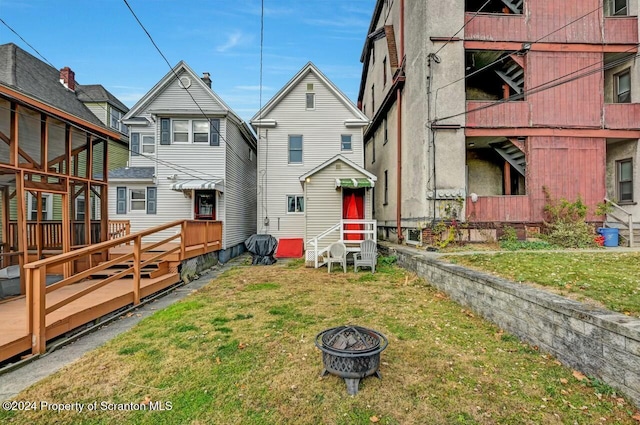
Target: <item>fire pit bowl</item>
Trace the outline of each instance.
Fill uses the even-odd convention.
[[[345,379],[348,394],[355,395],[358,391],[360,379],[375,374],[378,378],[382,378],[379,371],[380,359],[380,354],[388,345],[388,339],[382,334],[374,330],[358,326],[341,326],[322,331],[315,337],[315,344],[322,352],[324,369],[322,375],[330,373]]]

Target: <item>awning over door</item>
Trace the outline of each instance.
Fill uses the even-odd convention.
[[[341,179],[336,179],[336,187],[353,188],[367,188],[374,187],[375,183],[372,179],[366,178],[343,178]]]
[[[205,180],[193,179],[191,180],[179,180],[171,184],[171,189],[176,191],[193,190],[216,190],[222,192],[224,191],[224,179],[210,180]]]

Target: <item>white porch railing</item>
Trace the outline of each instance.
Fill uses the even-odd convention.
[[[633,221],[633,215],[617,204],[607,198],[604,198],[605,202],[609,203],[613,208],[614,206],[614,211],[607,214],[607,221],[612,220],[620,224],[623,229],[627,229],[629,231],[629,235],[628,240],[629,246],[633,246],[634,242]],[[620,214],[621,212],[622,217],[616,215],[616,213]],[[603,225],[608,226],[606,221]]]
[[[314,263],[314,267],[317,268],[327,263],[318,260],[325,255],[330,245],[326,240],[323,244],[323,239],[338,232],[338,236],[337,240],[349,244],[359,245],[363,240],[371,239],[377,242],[377,220],[351,220],[343,219],[338,223],[307,242],[305,261]],[[345,239],[346,234],[362,235],[362,239]],[[348,245],[347,249],[352,252],[359,251],[359,247],[349,247]],[[360,228],[346,228],[351,226],[357,226]]]

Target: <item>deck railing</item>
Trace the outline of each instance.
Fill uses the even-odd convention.
[[[44,353],[46,346],[46,316],[76,300],[93,292],[116,280],[132,275],[133,305],[140,304],[140,286],[141,269],[147,265],[179,252],[183,254],[179,257],[182,261],[188,248],[194,245],[204,245],[204,249],[198,252],[208,252],[219,250],[221,246],[222,222],[203,222],[187,220],[179,220],[112,240],[103,242],[26,264],[24,268],[26,273],[27,297],[28,331],[32,338],[32,353]],[[98,280],[90,286],[51,305],[47,304],[46,295],[72,284],[86,279],[107,268],[127,261],[131,262],[129,266],[104,279]],[[133,244],[131,252],[89,268],[71,276],[69,272],[73,262],[83,258],[91,257],[95,254],[103,254],[110,249],[126,243]],[[64,279],[46,287],[47,271],[55,267],[65,270]],[[143,244],[143,238],[172,229],[176,229],[175,234],[152,243]],[[166,245],[159,253],[157,248],[163,245]]]
[[[364,240],[371,239],[375,242],[377,241],[377,220],[351,220],[343,219],[338,223],[310,240],[307,243],[308,246],[305,257],[306,261],[314,263],[314,267],[317,268],[324,264],[319,262],[319,257],[323,256],[328,250],[330,244],[322,240],[329,237],[337,232],[339,233],[333,237],[340,241],[350,243],[360,243]],[[350,239],[349,235],[356,235],[358,239]]]
[[[62,221],[27,221],[27,249],[32,250],[37,250],[39,246],[41,251],[54,250],[62,250],[63,242]],[[109,220],[109,238],[113,239],[130,234],[130,224],[129,220]],[[72,247],[83,246],[86,244],[85,233],[85,221],[71,221],[72,235],[71,243]],[[17,222],[13,221],[9,223],[9,251],[16,251],[18,244],[18,229]],[[102,223],[98,220],[92,220],[90,225],[91,231],[91,239],[94,243],[101,242],[100,227]]]
[[[620,206],[614,202],[607,198],[604,198],[604,201],[614,208],[607,215],[607,220],[612,220],[620,224],[621,227],[629,231],[628,243],[630,247],[634,245],[633,219],[633,215]],[[608,224],[605,222],[605,227]]]

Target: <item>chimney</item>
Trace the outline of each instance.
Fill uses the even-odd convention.
[[[208,72],[204,72],[202,78],[201,78],[210,89],[212,85],[212,81],[210,77],[210,73]]]
[[[65,67],[60,70],[60,82],[67,88],[72,91],[75,91],[76,82],[75,81],[75,74],[69,67]]]

